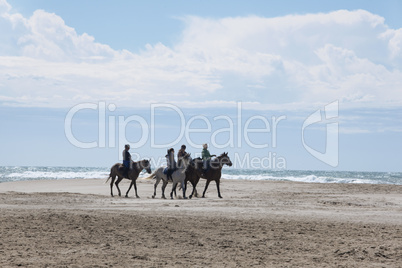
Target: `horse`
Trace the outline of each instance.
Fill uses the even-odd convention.
[[[218,195],[219,198],[222,198],[220,191],[220,185],[221,171],[224,165],[232,166],[232,163],[227,153],[223,152],[221,155],[210,161],[210,167],[203,173],[202,171],[203,163],[202,159],[198,157],[198,158],[194,159],[194,164],[188,166],[188,176],[185,178],[192,183],[193,187],[193,193],[189,196],[193,196],[196,186],[200,178],[206,179],[207,181],[201,198],[205,198],[205,194],[210,182],[214,180],[216,183]]]
[[[127,179],[131,180],[131,183],[126,193],[125,197],[127,198],[130,190],[133,185],[134,185],[135,192],[136,198],[139,198],[137,191],[136,181],[141,171],[144,169],[146,170],[148,174],[151,174],[151,169],[150,160],[144,160],[146,159],[136,162],[131,161],[132,165],[133,168],[129,170]],[[121,192],[118,185],[124,177],[123,176],[123,165],[120,163],[116,163],[116,164],[112,166],[109,177],[106,182],[108,182],[110,178],[112,179],[110,184],[111,194],[112,198],[113,196],[113,184],[117,176],[118,178],[115,183],[116,186],[118,190],[118,195],[121,196]]]
[[[186,194],[185,196],[186,190],[186,186],[184,182],[186,176],[185,171],[188,164],[191,158],[189,153],[182,157],[182,164],[172,175],[173,184],[171,193],[170,194],[172,200],[173,198],[173,192],[176,193],[175,189],[179,181],[183,191],[183,199],[187,199]],[[166,167],[160,167],[151,174],[147,179],[151,179],[152,178],[156,179],[156,181],[154,185],[154,193],[152,197],[153,199],[154,197],[155,199],[157,186],[161,180],[163,180],[162,191],[162,199],[166,199],[164,192],[166,187],[168,183],[168,179],[166,174],[163,172],[165,168]]]
[[[187,182],[189,182],[192,184],[193,188],[192,192],[189,196],[190,200],[194,195],[197,197],[197,193],[196,186],[198,183],[200,179],[200,172],[197,172],[196,167],[195,161],[201,161],[202,163],[202,159],[200,158],[196,158],[195,160],[191,160],[189,164],[186,169],[185,173],[186,175],[185,180],[185,184],[187,188]]]

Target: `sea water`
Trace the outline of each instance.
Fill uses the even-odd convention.
[[[109,174],[110,170],[107,168],[81,167],[31,167],[21,166],[23,167],[15,166],[0,167],[0,182],[15,181],[38,180],[49,180],[72,179],[107,178]]]
[[[373,172],[329,171],[317,171],[281,170],[259,169],[237,169],[224,167],[222,171],[222,178],[238,180],[259,180],[282,181],[312,182],[315,183],[357,183],[380,184],[387,184],[402,185],[402,172]],[[105,167],[29,167],[7,166],[5,167],[0,167],[0,182],[35,180],[50,180],[73,179],[107,179],[111,168]],[[147,176],[144,171],[140,176]]]

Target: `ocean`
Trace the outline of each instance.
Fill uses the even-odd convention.
[[[379,184],[387,184],[402,185],[402,172],[362,172],[340,171],[309,171],[287,170],[240,169],[236,169],[224,167],[222,171],[222,178],[238,180],[259,180],[282,181],[291,181],[317,183],[356,183]],[[74,179],[90,179],[94,178],[107,180],[111,168],[105,167],[32,167],[4,166],[0,168],[0,182],[35,180],[51,180]],[[146,174],[141,174],[140,176],[146,176]]]

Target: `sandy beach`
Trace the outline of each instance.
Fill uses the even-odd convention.
[[[218,199],[215,184],[211,183],[205,198],[182,199],[182,192],[174,200],[161,198],[160,184],[155,199],[151,199],[154,180],[138,179],[139,199],[135,198],[133,189],[127,198],[116,196],[111,198],[109,185],[105,183],[105,179],[88,179],[84,180],[49,180],[0,183],[0,235],[0,267],[233,267],[402,267],[402,186],[362,184],[325,184],[261,181],[222,180],[221,187],[223,199]],[[120,183],[123,195],[128,188],[129,180]],[[202,180],[197,189],[202,192],[204,184]],[[166,194],[170,194],[171,184],[166,188]]]

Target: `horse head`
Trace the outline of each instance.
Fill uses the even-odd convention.
[[[228,153],[224,153],[226,152],[222,153],[219,157],[216,158],[218,158],[221,165],[222,166],[226,164],[226,165],[231,166],[232,166],[232,163],[228,155]]]
[[[147,173],[150,174],[152,173],[151,168],[150,158],[149,160],[145,159],[141,161],[140,164],[141,168],[146,170]]]
[[[188,168],[186,167],[190,164],[191,166],[192,159],[189,153],[186,153],[186,154],[182,156],[179,160],[179,164],[180,168]]]

